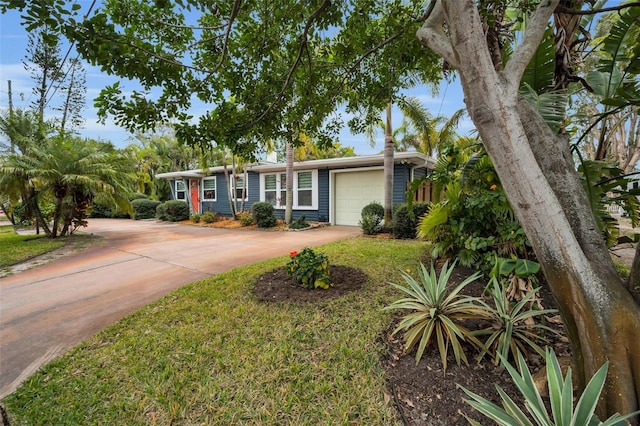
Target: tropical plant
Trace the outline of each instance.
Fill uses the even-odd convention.
[[[492,323],[490,328],[472,332],[476,336],[488,336],[484,343],[484,348],[477,359],[481,359],[489,352],[493,357],[496,365],[501,361],[507,361],[510,352],[518,365],[517,352],[528,353],[528,347],[544,357],[544,350],[537,342],[546,343],[548,342],[543,333],[557,333],[553,329],[541,323],[536,322],[534,318],[557,313],[555,309],[537,309],[531,306],[531,302],[536,295],[537,289],[529,292],[520,300],[512,305],[497,279],[492,278],[489,287],[495,308],[485,305],[487,317]]]
[[[634,227],[640,225],[640,189],[628,189],[629,176],[625,175],[622,169],[610,165],[603,161],[582,160],[578,170],[584,188],[589,200],[590,205],[599,228],[608,246],[611,247],[615,245],[620,234],[618,222],[610,213],[608,207],[615,205],[622,209],[629,217]]]
[[[304,229],[310,227],[310,225],[307,221],[305,215],[301,215],[300,217],[293,222],[289,226],[290,229]]]
[[[131,209],[128,197],[132,190],[131,164],[110,144],[62,136],[46,139],[42,145],[31,147],[27,155],[11,154],[0,169],[0,175],[13,175],[22,177],[25,182],[30,182],[26,199],[38,200],[30,203],[40,226],[44,229],[47,235],[53,238],[71,233],[78,226],[83,224],[90,201],[96,198],[104,204],[118,207],[126,212]],[[55,206],[50,227],[39,210],[38,203],[45,200],[52,200]]]
[[[501,407],[463,387],[460,388],[472,399],[464,399],[468,404],[499,425],[514,426],[592,425],[611,426],[627,426],[626,420],[640,413],[639,411],[624,415],[615,414],[604,421],[600,421],[595,412],[599,397],[604,385],[608,368],[608,361],[592,376],[575,406],[574,401],[571,367],[564,377],[557,358],[551,349],[547,348],[545,352],[547,380],[551,412],[549,412],[535,384],[532,376],[521,353],[517,353],[517,361],[520,367],[520,373],[504,358],[503,362],[518,390],[525,399],[525,407],[528,415],[498,385],[496,387],[502,401]],[[467,418],[471,425],[480,426],[479,422]]]
[[[435,183],[435,193],[441,195],[441,199],[431,204],[428,211],[418,222],[417,231],[418,237],[427,239],[434,242],[431,255],[435,258],[457,258],[463,266],[472,267],[488,272],[493,266],[495,256],[529,258],[529,244],[523,231],[513,212],[491,162],[485,150],[481,145],[465,140],[463,145],[445,145],[429,180]]]
[[[415,280],[409,273],[403,271],[402,275],[406,285],[388,283],[408,296],[403,298],[382,309],[386,310],[407,310],[412,311],[404,316],[393,333],[404,331],[405,344],[407,352],[417,345],[416,357],[416,363],[420,361],[425,350],[435,338],[441,358],[443,369],[447,369],[447,355],[451,346],[457,364],[468,363],[463,347],[462,342],[468,342],[480,349],[484,347],[469,329],[462,325],[460,321],[473,318],[482,318],[486,316],[484,307],[479,297],[461,295],[461,291],[468,285],[480,277],[479,272],[468,277],[455,287],[451,288],[449,281],[456,262],[450,266],[446,262],[437,276],[433,263],[429,272],[422,262],[418,271],[419,282]]]
[[[288,275],[295,281],[308,289],[328,289],[331,285],[328,260],[327,256],[321,252],[317,252],[308,247],[299,252],[295,251],[290,253],[290,259],[286,267]]]
[[[501,283],[502,288],[506,289],[506,297],[508,301],[513,301],[517,302],[521,300],[530,292],[534,291],[538,286],[538,282],[536,274],[540,271],[540,264],[536,262],[526,259],[512,258],[508,259],[496,257],[494,267],[489,275]],[[534,305],[542,310],[542,305],[540,300],[536,293],[530,301],[530,308]],[[489,286],[493,283],[490,281]]]

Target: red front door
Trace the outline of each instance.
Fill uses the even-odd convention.
[[[200,194],[199,187],[199,180],[195,179],[191,179],[193,180],[190,180],[190,196],[192,205],[194,212],[199,213],[199,205],[200,199],[199,192]]]

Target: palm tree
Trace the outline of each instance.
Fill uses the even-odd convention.
[[[392,103],[388,103],[386,109],[386,122],[379,122],[379,127],[383,127],[385,132],[384,159],[384,208],[385,212],[384,219],[387,226],[391,223],[393,210],[393,182],[394,150],[399,147],[412,148],[419,152],[431,155],[446,143],[452,141],[456,136],[455,129],[465,110],[458,110],[438,132],[436,125],[445,120],[440,117],[433,118],[416,97],[403,97],[398,99],[397,105],[403,114],[403,123],[394,133],[391,123],[391,115]],[[372,145],[375,145],[375,126],[368,126],[366,133]],[[405,134],[400,145],[396,137],[399,134]]]
[[[0,181],[10,175],[19,176],[29,183],[29,196],[35,199],[35,214],[38,222],[48,236],[54,238],[74,232],[72,227],[82,225],[88,202],[98,196],[102,203],[116,207],[124,211],[131,211],[129,196],[133,190],[135,181],[132,165],[128,158],[114,148],[111,144],[66,137],[55,137],[45,141],[43,146],[34,147],[28,155],[11,154],[0,170]],[[44,218],[38,206],[38,201],[42,202],[50,199],[55,204],[51,226]]]

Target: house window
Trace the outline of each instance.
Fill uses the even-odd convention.
[[[175,184],[175,195],[177,200],[186,200],[186,188],[184,182],[176,179]]]
[[[202,199],[208,201],[216,201],[216,177],[210,177],[208,178],[204,178],[202,187],[203,193]]]
[[[277,207],[284,206],[286,205],[286,174],[272,174],[264,176],[265,188],[264,192],[265,196],[265,201],[268,202]]]
[[[297,175],[297,206],[311,207],[313,204],[313,177],[311,171],[307,171],[303,172],[299,172]]]
[[[245,189],[245,176],[241,175],[235,175],[237,176],[232,176],[231,183],[232,188],[231,189],[235,196],[236,200],[242,200],[244,194],[244,200],[247,200],[249,195],[248,193],[248,189],[249,188]]]
[[[301,171],[294,173],[293,180],[293,208],[298,209],[313,209],[317,208],[316,204],[317,194],[317,171]],[[263,192],[261,199],[272,204],[277,208],[285,208],[286,204],[286,175],[282,173],[266,174],[261,176]]]

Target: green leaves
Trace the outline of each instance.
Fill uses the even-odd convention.
[[[462,319],[482,317],[481,302],[479,298],[460,295],[461,290],[480,276],[479,272],[467,278],[453,289],[449,288],[449,280],[455,266],[455,262],[450,268],[446,262],[438,277],[433,264],[429,272],[424,264],[420,264],[419,274],[420,282],[416,281],[406,271],[402,274],[407,286],[389,283],[395,288],[405,293],[408,297],[398,300],[383,309],[388,310],[398,309],[414,311],[405,315],[395,330],[394,334],[401,330],[405,331],[406,350],[410,350],[417,345],[416,362],[420,360],[425,350],[432,342],[435,335],[443,366],[446,371],[448,350],[451,346],[457,364],[468,362],[462,346],[463,340],[481,348],[482,345],[467,328],[458,323]]]
[[[462,387],[463,391],[471,398],[467,403],[499,425],[517,426],[528,425],[552,426],[557,425],[601,425],[610,426],[617,425],[622,426],[627,424],[625,420],[637,415],[639,411],[622,416],[616,413],[602,423],[595,414],[595,409],[607,375],[608,363],[604,364],[590,380],[575,407],[573,405],[573,384],[571,378],[571,368],[568,369],[566,378],[563,377],[557,357],[552,350],[547,349],[545,355],[550,404],[552,411],[550,415],[535,385],[533,378],[524,361],[522,354],[518,353],[517,361],[520,366],[520,373],[505,359],[502,360],[511,377],[525,400],[524,406],[528,415],[497,385],[497,389],[502,400],[503,408]]]

